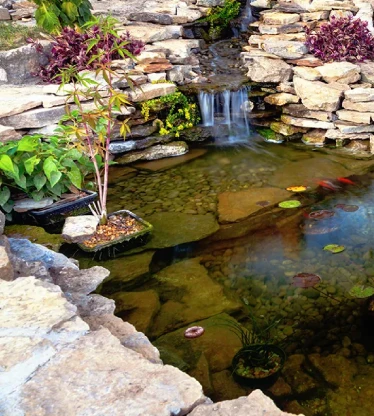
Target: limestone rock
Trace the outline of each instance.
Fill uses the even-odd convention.
[[[230,313],[238,311],[242,308],[242,303],[234,299],[228,298],[224,291],[222,286],[214,281],[210,278],[206,269],[200,264],[200,258],[193,258],[176,263],[162,270],[154,276],[155,281],[162,282],[162,286],[160,295],[162,298],[162,292],[168,292],[168,300],[162,305],[159,313],[155,318],[151,331],[152,336],[158,336],[162,334],[192,323],[196,321],[204,319],[223,312]]]
[[[97,316],[88,316],[84,317],[84,321],[87,322],[91,330],[96,331],[103,327],[109,330],[111,334],[118,338],[123,346],[132,350],[140,354],[145,358],[150,361],[157,364],[162,364],[159,352],[151,343],[147,337],[142,333],[137,331],[134,326],[127,322],[125,322],[111,313]]]
[[[210,7],[223,6],[224,4],[224,0],[197,0],[196,5],[202,7]]]
[[[340,10],[358,11],[358,8],[354,6],[353,2],[349,0],[313,0],[311,5],[310,7],[310,11],[322,11],[326,10],[326,11],[335,9]]]
[[[70,292],[75,293],[88,294],[95,290],[102,281],[109,276],[110,272],[106,268],[99,266],[95,266],[88,269],[77,270],[67,269],[61,270],[56,274],[54,276],[55,283],[61,287],[64,292]]]
[[[300,118],[294,117],[284,114],[281,116],[281,120],[283,123],[299,127],[310,128],[326,129],[330,129],[334,128],[334,123],[330,122],[319,121],[317,120],[306,118]]]
[[[355,103],[358,102],[365,102],[374,101],[374,88],[354,88],[356,89],[346,91],[345,93],[345,97],[349,100]]]
[[[288,60],[287,62],[294,65],[299,66],[311,67],[315,67],[323,65],[323,63],[320,59],[315,57],[312,55],[307,55],[299,59],[292,60]]]
[[[87,295],[80,293],[65,293],[65,295],[70,302],[77,306],[79,315],[83,318],[100,316],[109,314],[112,315],[114,314],[115,306],[114,300],[102,296],[97,294],[91,294]]]
[[[65,116],[65,107],[54,107],[52,108],[43,108],[26,111],[21,114],[17,114],[1,118],[0,123],[1,124],[18,129],[33,128],[37,128],[49,125],[50,124],[57,123],[64,114]]]
[[[167,26],[163,25],[149,24],[143,25],[134,25],[126,26],[118,32],[119,34],[129,32],[132,38],[136,39],[141,40],[145,43],[149,43],[171,39],[178,39],[182,34],[182,26],[169,25]]]
[[[311,145],[319,147],[323,146],[325,142],[325,137],[326,130],[316,129],[302,135],[302,139],[303,143],[307,145]]]
[[[154,318],[159,311],[160,307],[160,301],[157,293],[153,289],[141,292],[118,292],[110,295],[110,299],[114,299],[116,305],[115,314],[122,319],[134,325],[137,330],[146,334],[150,328]]]
[[[169,135],[163,136],[151,136],[144,138],[140,140],[130,140],[112,141],[109,146],[109,151],[113,154],[119,154],[127,152],[134,150],[139,150],[148,148],[159,143],[163,144],[169,142],[173,140],[173,136]]]
[[[0,93],[0,118],[1,118],[21,113],[31,109],[42,105],[43,99],[43,94],[24,93],[28,90],[23,89],[23,95],[21,88],[4,88]]]
[[[294,75],[300,78],[305,79],[311,81],[315,81],[320,79],[321,75],[319,71],[315,68],[299,66],[294,68]]]
[[[136,65],[134,69],[134,70],[142,72],[146,74],[148,74],[167,71],[173,68],[173,65],[166,59],[158,59],[157,62],[144,63]]]
[[[311,110],[335,111],[339,108],[341,99],[343,92],[323,83],[319,81],[310,81],[302,79],[303,78],[294,77],[294,86],[297,94],[301,99],[304,106]]]
[[[172,82],[176,82],[178,84],[183,84],[185,78],[191,78],[191,74],[195,74],[192,71],[192,66],[190,65],[174,65],[174,67],[169,71],[168,72],[167,78]]]
[[[302,13],[300,14],[301,20],[301,21],[305,22],[317,20],[327,20],[329,17],[329,11],[319,11],[317,12],[312,12]]]
[[[79,243],[90,237],[95,233],[98,223],[98,219],[92,215],[79,215],[81,216],[70,217],[66,218],[62,232],[62,238],[70,243]]]
[[[349,84],[354,83],[360,79],[360,74],[361,70],[359,66],[348,62],[335,62],[331,63],[327,63],[321,66],[315,68],[321,75],[324,80],[329,83],[334,82],[344,83]]]
[[[0,125],[0,142],[4,143],[10,141],[18,140],[21,139],[21,135],[12,127],[4,126],[5,125]]]
[[[341,133],[347,134],[358,133],[370,133],[374,132],[374,125],[370,125],[358,124],[350,122],[342,121],[337,121],[333,124],[339,129]]]
[[[166,81],[166,72],[161,72],[157,73],[153,73],[147,74],[148,82],[153,83],[162,82]]]
[[[371,112],[362,112],[346,110],[338,110],[337,113],[339,119],[342,120],[355,123],[362,124],[371,124],[374,118],[374,112],[370,113]]]
[[[150,250],[143,253],[125,256],[111,260],[106,261],[105,265],[110,271],[110,277],[104,282],[103,290],[106,293],[112,293],[120,291],[126,291],[142,283],[149,277],[150,271],[150,266],[155,251]]]
[[[323,121],[333,121],[337,118],[335,114],[331,112],[319,111],[310,110],[301,104],[290,104],[292,105],[287,105],[282,108],[283,113],[291,115],[295,117],[304,118],[309,118],[318,120]]]
[[[190,416],[217,416],[221,415],[230,416],[260,416],[264,415],[275,416],[291,416],[291,414],[282,411],[277,408],[273,401],[260,390],[255,390],[246,397],[240,397],[234,400],[226,401],[221,402],[209,405],[201,405],[195,408],[190,414]],[[304,416],[300,414],[299,416]]]
[[[193,49],[199,50],[201,46],[201,41],[193,39],[177,39],[173,40],[167,40],[153,43],[153,48],[166,51],[167,56],[171,63],[176,64],[189,64],[191,59],[191,54]]]
[[[343,108],[347,110],[350,110],[360,112],[370,112],[374,110],[374,103],[369,101],[370,102],[355,102],[345,99],[342,103]]]
[[[282,106],[287,104],[298,103],[300,99],[296,95],[285,93],[278,93],[276,94],[271,94],[264,98],[264,101],[272,105]]]
[[[82,338],[63,350],[35,373],[17,393],[19,400],[13,412],[25,413],[31,416],[48,413],[52,405],[54,415],[75,415],[79,412],[102,414],[109,413],[113,416],[132,415],[169,416],[173,414],[186,414],[193,408],[206,401],[200,383],[175,368],[152,363],[144,359],[140,354],[123,347],[118,339],[105,329],[101,329]]]
[[[299,127],[292,126],[281,122],[275,121],[270,124],[270,126],[271,130],[275,131],[277,133],[281,134],[285,136],[292,136],[299,133],[306,133],[307,129]]]
[[[352,140],[359,139],[363,140],[371,138],[370,137],[370,133],[343,133],[338,129],[329,129],[331,130],[327,130],[325,134],[325,138],[331,139],[335,139],[341,140],[348,139]]]
[[[136,12],[128,14],[128,18],[130,21],[145,22],[153,23],[163,25],[172,25],[173,22],[172,17],[167,14],[163,14],[150,12]]]
[[[272,35],[297,33],[306,31],[305,30],[305,23],[302,23],[298,22],[296,23],[281,25],[270,25],[261,23],[258,27],[259,32],[262,34]],[[301,35],[305,40],[305,34],[303,33]]]
[[[193,323],[206,329],[202,336],[192,340],[184,337],[184,333],[187,328],[187,326],[161,336],[153,343],[160,351],[161,356],[166,364],[172,364],[171,360],[176,360],[175,357],[183,361],[188,368],[196,368],[200,359],[200,354],[203,354],[212,373],[229,368],[233,357],[242,346],[241,342],[237,336],[230,329],[227,325],[239,323],[225,312]]]
[[[374,66],[373,62],[364,62],[357,64],[360,66],[361,72],[361,78],[362,82],[367,82],[373,85],[374,83]]]
[[[270,12],[263,15],[263,20],[264,24],[275,25],[281,25],[294,23],[299,21],[301,17],[297,14],[276,12]]]
[[[288,198],[290,193],[283,189],[269,187],[267,188],[254,188],[237,192],[227,192],[221,193],[218,197],[218,203],[219,223],[228,223],[241,221],[258,211],[265,209],[256,203],[264,200],[269,201],[269,207],[270,207]]]
[[[8,247],[4,246],[6,245],[1,245],[0,248],[0,280],[12,281],[14,278],[14,271],[13,266],[10,260],[8,251],[9,251]]]
[[[285,82],[289,81],[292,73],[292,67],[283,61],[281,60],[276,60],[264,57],[253,57],[247,62],[248,70],[247,76],[248,76],[250,80],[257,82],[272,82],[276,83]]]
[[[162,83],[160,84],[145,84],[140,87],[135,87],[134,90],[127,92],[128,99],[133,102],[138,102],[145,101],[162,96],[173,93],[176,91],[175,85],[167,83]]]
[[[284,59],[295,59],[300,58],[308,52],[307,48],[303,42],[289,41],[274,41],[270,40],[265,42],[262,46],[265,51],[280,57]]]
[[[354,153],[363,152],[368,152],[370,149],[370,144],[369,140],[362,140],[358,139],[350,142],[346,145],[344,145],[344,149],[346,149]],[[346,351],[346,348],[343,348],[342,351]],[[348,348],[348,352],[350,353],[350,351]]]
[[[142,160],[155,160],[168,157],[172,157],[179,156],[183,155],[188,152],[188,146],[185,142],[179,141],[163,144],[159,144],[140,151],[134,152],[130,154],[121,157],[116,161],[120,164],[126,164]]]
[[[47,198],[44,198],[39,201],[37,201],[31,198],[26,198],[16,201],[13,208],[15,212],[22,213],[22,212],[26,212],[30,210],[35,210],[47,207],[53,204],[54,200],[50,197],[45,197]]]
[[[61,253],[57,253],[39,244],[32,244],[29,240],[25,239],[13,238],[9,238],[10,249],[13,255],[27,262],[39,262],[44,265],[47,270],[51,270],[70,269],[77,271],[78,267],[65,256]]]

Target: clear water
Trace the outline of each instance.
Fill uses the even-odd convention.
[[[220,234],[198,242],[156,250],[150,267],[150,271],[123,292],[126,307],[118,314],[144,331],[160,350],[164,361],[177,366],[195,377],[203,384],[206,394],[218,401],[246,395],[249,389],[238,384],[232,378],[231,359],[240,346],[239,340],[218,319],[229,316],[251,329],[252,315],[259,326],[275,320],[279,321],[271,332],[271,336],[284,344],[288,357],[280,379],[270,388],[264,389],[283,409],[296,414],[342,416],[371,416],[373,405],[374,358],[373,319],[368,310],[368,301],[351,298],[347,292],[355,285],[374,285],[374,173],[366,173],[372,163],[288,146],[258,143],[256,152],[249,148],[209,148],[205,154],[187,163],[154,171],[138,169],[130,172],[116,168],[117,178],[111,187],[110,209],[128,208],[148,220],[156,213],[170,212],[186,214],[192,217],[208,214],[218,215],[220,210],[219,197],[224,192],[244,192],[261,188],[266,196],[267,187],[283,188],[293,185],[309,185],[308,192],[294,196],[302,203],[301,208],[270,211],[253,229],[254,219],[231,224],[222,224]],[[315,289],[295,287],[292,277],[299,272],[315,273],[323,279]],[[129,263],[129,255],[99,264],[111,269],[113,279],[120,279]],[[307,212],[322,209],[333,210],[335,215],[311,227]],[[204,336],[191,340],[183,337],[184,329],[195,324],[205,327]],[[101,288],[104,295],[118,297],[118,287],[109,282]],[[346,248],[336,255],[322,249],[326,244],[339,244]],[[334,191],[317,186],[320,180],[330,180],[339,188]],[[353,212],[345,212],[338,204],[355,205],[359,208]],[[90,259],[81,257],[81,267],[97,264]],[[337,177],[348,177],[356,184],[350,185],[337,181]],[[323,234],[311,234],[307,231],[316,227],[327,232]],[[231,208],[236,209],[234,193]]]

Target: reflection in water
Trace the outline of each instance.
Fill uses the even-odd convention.
[[[349,160],[290,148],[269,145],[272,154],[255,154],[249,149],[212,149],[202,158],[165,171],[143,172],[119,180],[111,190],[111,209],[129,208],[147,219],[154,213],[171,212],[194,215],[217,214],[217,204],[220,193],[271,187],[283,188],[294,185],[310,185],[309,191],[291,196],[302,202],[302,207],[286,211],[274,210],[274,216],[268,215],[258,231],[242,232],[242,238],[230,238],[230,231],[234,237],[244,223],[225,225],[225,239],[213,239],[157,251],[153,258],[150,275],[144,272],[144,266],[131,266],[133,271],[142,270],[138,279],[126,283],[126,301],[120,315],[140,325],[162,351],[164,361],[182,368],[199,379],[208,395],[215,399],[227,399],[247,394],[247,390],[233,381],[230,368],[231,360],[240,347],[236,338],[225,328],[215,325],[216,316],[233,319],[250,328],[252,315],[260,324],[268,320],[281,319],[271,335],[285,343],[288,356],[281,378],[271,392],[280,405],[288,411],[308,415],[330,415],[371,416],[373,404],[374,350],[371,318],[367,312],[367,300],[351,298],[348,293],[354,285],[374,285],[374,183],[372,174],[353,178],[355,185],[344,183],[336,190],[316,186],[319,179],[332,180],[350,175]],[[112,284],[124,274],[125,257],[100,264],[111,269],[113,280],[104,285],[103,292],[115,297],[119,287]],[[300,273],[316,274],[322,278],[316,289],[294,285],[293,277]],[[185,339],[183,331],[194,325],[205,327],[205,333],[197,339]],[[334,254],[323,249],[328,243],[345,246],[345,251]],[[342,209],[343,205],[357,206],[358,210]],[[81,258],[81,267],[94,264]],[[268,206],[257,205],[258,209],[269,210]],[[335,215],[322,215],[323,210]]]

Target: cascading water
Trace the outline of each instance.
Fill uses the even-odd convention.
[[[213,92],[200,91],[198,96],[203,127],[213,127],[215,136],[218,140],[220,144],[248,143],[250,136],[250,129],[248,119],[248,113],[251,109],[251,104],[248,98],[248,87],[243,87],[236,91],[224,90],[226,91],[211,93]],[[224,126],[227,128],[222,128]]]
[[[251,6],[251,2],[254,0],[247,0],[243,15],[242,16],[241,27],[241,31],[244,32],[248,29],[248,25],[253,22],[255,21],[255,19],[252,15]]]

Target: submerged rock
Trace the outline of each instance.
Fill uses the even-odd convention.
[[[176,263],[162,270],[154,276],[155,281],[162,283],[162,287],[160,287],[160,297],[164,298],[163,293],[168,294],[167,301],[162,305],[159,313],[155,318],[151,332],[152,336],[158,336],[164,333],[223,312],[230,313],[238,311],[242,308],[241,302],[227,297],[222,286],[212,280],[204,266],[200,265],[200,258],[195,258]],[[194,342],[204,338],[205,335],[195,340]]]

